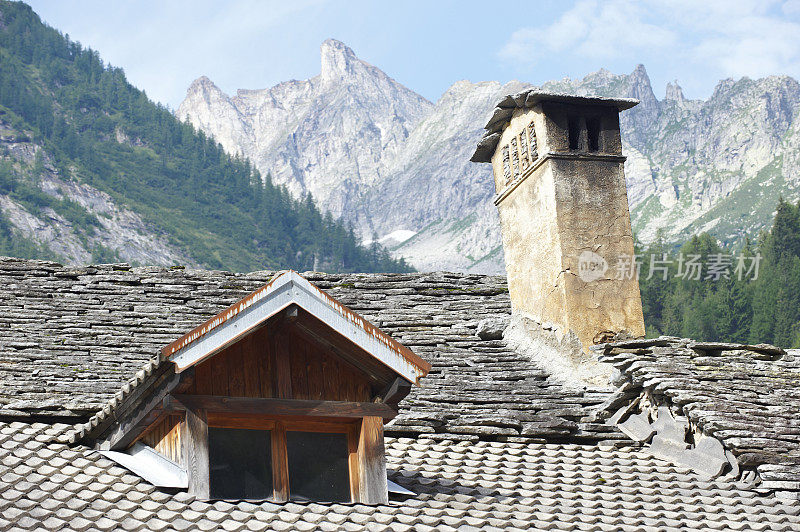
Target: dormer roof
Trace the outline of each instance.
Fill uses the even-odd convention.
[[[296,272],[289,270],[277,274],[270,282],[211,318],[162,349],[162,355],[168,360],[175,363],[177,372],[181,372],[218,352],[291,305],[297,305],[357,346],[367,354],[410,382],[415,383],[429,371],[431,366],[404,346],[363,318],[306,280]]]
[[[124,386],[111,401],[73,434],[71,440],[95,440],[100,447],[119,448],[126,446],[148,423],[162,414],[164,397],[180,392],[193,381],[193,377],[185,378],[182,373],[219,353],[275,318],[293,320],[307,331],[329,338],[337,348],[337,352],[380,384],[387,385],[385,393],[394,396],[391,418],[396,414],[396,404],[431,368],[430,364],[350,309],[306,280],[295,271],[288,270],[278,273],[264,285],[204,322],[162,349],[159,357],[146,365],[133,380]],[[393,378],[399,382],[391,387]]]

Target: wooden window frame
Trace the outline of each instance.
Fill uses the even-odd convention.
[[[208,427],[220,428],[264,430],[270,431],[273,484],[273,502],[287,502],[291,496],[289,484],[288,453],[286,435],[287,431],[347,434],[348,444],[349,479],[351,502],[356,502],[359,496],[358,437],[361,424],[360,420],[355,421],[337,422],[310,420],[298,420],[246,415],[217,414],[208,412]]]
[[[270,431],[274,502],[286,502],[290,500],[288,457],[286,431],[337,433],[347,434],[349,481],[351,502],[376,504],[388,502],[388,495],[383,437],[383,418],[375,416],[351,419],[309,418],[282,416],[268,416],[248,414],[237,414],[187,409],[182,439],[184,443],[190,493],[201,499],[210,499],[210,467],[208,449],[208,427],[265,430]]]

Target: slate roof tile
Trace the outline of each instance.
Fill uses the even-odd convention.
[[[761,488],[768,489],[800,491],[800,396],[800,352],[783,350],[774,346],[700,342],[670,337],[663,337],[655,340],[618,342],[595,347],[601,359],[617,368],[627,378],[626,391],[631,396],[643,391],[649,392],[659,401],[672,406],[704,433],[719,439],[737,458],[740,466],[757,470],[762,481]]]

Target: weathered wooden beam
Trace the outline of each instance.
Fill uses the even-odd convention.
[[[276,416],[354,418],[360,418],[368,416],[379,418],[385,420],[391,420],[397,415],[397,411],[387,404],[381,403],[311,400],[234,397],[202,395],[188,395],[174,394],[168,399],[167,404],[169,408],[180,409],[181,403],[186,409],[203,410],[218,413],[242,414]]]
[[[205,411],[187,408],[185,421],[182,426],[182,432],[183,452],[187,469],[189,485],[188,493],[202,500],[210,499],[210,471],[208,441],[208,425]]]
[[[391,406],[392,408],[397,409],[399,402],[411,392],[412,383],[401,377],[397,377],[379,396],[381,398],[381,402]]]
[[[360,438],[361,423],[354,423],[349,427],[347,435],[348,439],[348,463],[350,482],[351,502],[359,502],[361,498],[360,481],[360,474],[359,453],[358,453]]]
[[[366,504],[388,504],[388,491],[384,442],[383,421],[380,417],[370,417],[363,417],[360,431],[358,447],[359,477],[359,502]]]
[[[117,418],[116,424],[111,431],[97,446],[102,449],[115,450],[124,449],[131,445],[138,437],[162,415],[165,411],[163,403],[165,397],[173,390],[187,390],[193,380],[193,370],[179,374],[173,373],[163,380],[147,399],[142,401],[133,409],[129,410],[121,417]]]
[[[286,439],[286,427],[280,422],[275,425],[271,432],[271,448],[273,479],[273,497],[276,502],[285,502],[289,500],[288,457]]]

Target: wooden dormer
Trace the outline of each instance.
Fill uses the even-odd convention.
[[[382,424],[396,416],[398,403],[431,366],[387,335],[294,272],[286,272],[163,349],[160,366],[106,415],[99,416],[89,432],[101,450],[131,454],[152,453],[159,467],[172,468],[177,483],[169,487],[186,487],[191,494],[203,499],[236,499],[307,500],[379,503],[388,501]],[[119,461],[136,472],[153,473],[126,456],[117,456]]]

